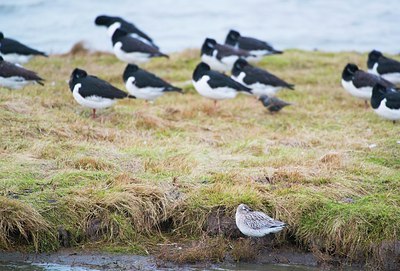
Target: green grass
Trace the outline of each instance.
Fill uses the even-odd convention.
[[[372,257],[382,241],[397,240],[400,233],[400,175],[399,126],[379,118],[360,101],[347,94],[340,85],[341,71],[347,62],[353,62],[365,69],[366,54],[310,52],[291,50],[282,55],[267,57],[258,64],[297,86],[295,91],[284,90],[277,96],[295,104],[272,116],[253,98],[242,95],[233,100],[219,102],[219,109],[214,110],[212,102],[198,95],[190,82],[192,72],[199,59],[197,49],[171,55],[171,60],[153,60],[144,67],[184,89],[186,95],[168,94],[149,105],[139,100],[121,101],[112,108],[99,111],[97,120],[90,119],[90,110],[80,107],[74,100],[66,82],[73,68],[80,67],[124,89],[121,76],[125,65],[108,54],[78,54],[35,59],[26,66],[46,78],[46,86],[30,86],[18,91],[0,90],[1,139],[0,144],[0,248],[9,250],[22,249],[46,251],[59,249],[58,232],[60,226],[69,232],[73,246],[97,248],[115,252],[149,252],[160,242],[203,238],[205,224],[212,208],[223,207],[232,216],[238,203],[246,203],[288,223],[291,227],[281,236],[294,238],[307,249],[317,248],[352,260],[362,255]],[[168,220],[169,233],[161,226]],[[355,203],[346,203],[343,198],[352,198]]]

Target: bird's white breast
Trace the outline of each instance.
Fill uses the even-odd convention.
[[[74,86],[73,91],[73,96],[77,102],[81,105],[85,107],[96,109],[100,109],[105,108],[112,106],[115,102],[115,100],[98,96],[94,95],[86,97],[85,98],[80,95],[79,90],[81,87],[81,83],[79,83]]]
[[[0,77],[0,86],[2,86],[11,89],[20,89],[26,85],[35,83],[35,81],[30,80],[26,80],[25,78],[18,76],[13,76],[11,77]]]
[[[391,120],[400,120],[400,109],[391,109],[386,106],[386,102],[387,102],[386,98],[382,100],[378,108],[373,110],[378,114],[378,115],[384,118]]]
[[[218,70],[216,71],[226,72],[230,71],[230,67],[224,63],[217,59],[216,54],[217,56],[217,52],[215,49],[212,56],[211,56],[204,54],[201,55],[201,58],[203,62],[209,65],[212,70]]]
[[[371,98],[372,92],[372,87],[368,87],[356,88],[353,83],[352,81],[346,81],[342,79],[341,83],[342,83],[343,88],[349,92],[352,95],[356,97],[361,99],[368,100]]]
[[[6,54],[2,54],[0,53],[4,60],[15,64],[23,64],[28,62],[33,56],[34,55],[23,55],[14,53]]]
[[[163,88],[148,87],[138,88],[135,84],[135,78],[136,77],[130,76],[126,82],[126,87],[129,93],[134,96],[138,99],[142,99],[152,101],[163,95]]]
[[[146,62],[150,59],[150,55],[148,53],[138,52],[126,52],[121,49],[122,47],[122,43],[117,41],[113,47],[114,52],[118,59],[130,64],[138,64]]]
[[[193,84],[198,93],[203,96],[214,100],[221,100],[235,98],[237,94],[237,91],[231,88],[226,87],[222,87],[216,88],[214,89],[209,86],[208,81],[210,78],[208,75],[201,77],[201,79],[197,81],[197,82],[193,80]]]

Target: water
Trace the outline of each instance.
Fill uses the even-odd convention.
[[[216,266],[208,268],[182,267],[177,268],[161,269],[155,269],[151,268],[151,270],[175,270],[196,271],[246,271],[251,270],[255,271],[259,270],[270,271],[316,271],[320,269],[313,267],[300,266],[288,265],[276,265],[268,264],[264,265],[248,264],[236,264],[238,265],[222,266]],[[20,270],[27,271],[99,271],[96,269],[92,269],[84,267],[70,266],[51,263],[47,264],[31,263],[26,263],[0,262],[0,271],[16,271]],[[145,268],[144,268],[140,270],[150,270]]]
[[[91,49],[110,50],[110,41],[106,34],[105,28],[94,26],[94,18],[100,14],[119,15],[133,22],[152,37],[164,52],[179,51],[186,48],[199,48],[205,37],[213,37],[222,43],[228,30],[234,28],[247,35],[261,38],[270,41],[277,49],[296,48],[311,50],[316,49],[330,51],[350,50],[368,51],[374,48],[387,52],[396,53],[400,51],[400,34],[399,19],[400,1],[396,0],[375,1],[355,0],[339,0],[335,1],[315,0],[200,0],[193,1],[181,0],[137,0],[101,1],[87,0],[83,1],[63,0],[0,0],[0,25],[4,34],[51,53],[67,52],[77,41],[84,40]]]

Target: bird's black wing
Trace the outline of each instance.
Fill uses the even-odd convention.
[[[295,88],[293,84],[290,84],[265,70],[250,66],[244,67],[244,71],[246,75],[243,80],[246,84],[250,85],[258,82],[266,85],[270,85],[276,87],[282,87],[291,89]]]
[[[167,56],[162,53],[156,48],[130,36],[125,36],[120,38],[120,40],[122,44],[122,50],[129,53],[130,52],[138,52],[147,53],[153,56]]]
[[[23,55],[37,55],[48,56],[43,52],[39,51],[29,47],[15,40],[7,38],[5,38],[0,41],[0,52],[4,54],[8,54],[15,53]]]
[[[211,88],[227,87],[241,91],[245,91],[250,92],[250,89],[239,83],[235,81],[229,77],[225,75],[215,71],[208,71],[206,75],[207,75],[211,78],[207,81]]]
[[[94,76],[88,76],[77,80],[77,83],[81,83],[81,87],[79,90],[79,92],[82,97],[97,96],[105,98],[114,99],[120,99],[124,98],[128,96],[128,94],[121,90],[113,86],[109,83],[101,79]]]
[[[172,87],[172,85],[162,79],[151,73],[143,70],[139,70],[135,73],[134,77],[135,75],[136,86],[140,88],[145,87],[164,88]]]
[[[22,77],[26,80],[34,80],[38,82],[39,83],[43,83],[41,82],[45,80],[44,79],[40,77],[34,72],[18,66],[13,64],[6,61],[0,61],[0,76],[3,77],[7,77],[18,76]]]
[[[386,102],[386,106],[391,109],[394,109],[399,110],[400,108],[400,92],[389,91],[385,94]]]
[[[367,87],[372,87],[377,83],[379,83],[384,86],[388,88],[391,88],[396,87],[393,84],[379,76],[359,70],[355,73],[355,74],[353,78],[353,84],[356,88]]]
[[[393,59],[391,59],[383,56],[379,58],[378,62],[378,66],[377,70],[379,74],[396,73],[400,73],[400,62]]]
[[[248,57],[252,55],[248,52],[243,50],[237,49],[228,45],[216,44],[215,47],[217,50],[217,59],[222,59],[222,58],[231,56],[235,55],[241,57]]]
[[[151,42],[151,43],[153,42],[152,38],[151,38],[146,34],[139,29],[133,24],[124,20],[121,20],[121,29],[124,30],[129,33],[134,33],[147,40]]]
[[[274,49],[271,45],[264,41],[259,40],[254,38],[248,37],[240,37],[238,41],[239,41],[239,48],[250,51],[253,50],[264,50],[273,51]]]

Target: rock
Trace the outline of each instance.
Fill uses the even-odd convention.
[[[385,240],[379,245],[378,250],[379,259],[384,270],[391,271],[396,271],[400,270],[400,240],[390,241]]]
[[[71,245],[71,236],[70,232],[66,230],[63,226],[59,226],[58,229],[58,238],[60,245],[60,246],[65,247],[70,247]]]

